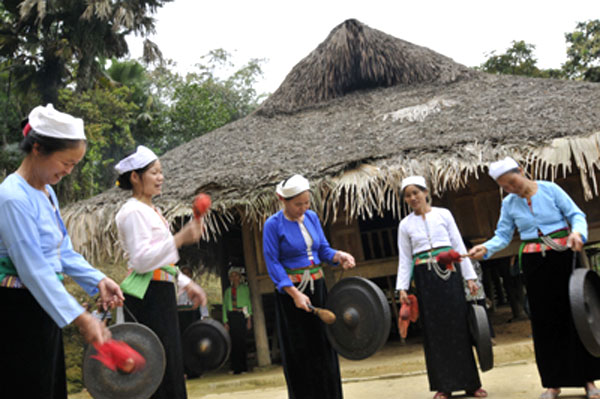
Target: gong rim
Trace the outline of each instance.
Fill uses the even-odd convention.
[[[229,357],[231,350],[231,339],[229,334],[221,323],[213,319],[204,319],[193,323],[184,331],[182,345],[185,369],[199,375],[209,371],[216,370],[223,366]]]
[[[113,325],[109,327],[113,339],[123,341],[139,353],[146,361],[145,368],[129,374],[111,370],[103,365],[99,360],[90,357],[98,353],[92,345],[88,345],[85,351],[82,369],[84,385],[93,398],[98,399],[147,399],[154,393],[162,381],[166,365],[166,355],[160,339],[151,329],[141,324],[127,322]]]
[[[491,339],[491,334],[488,321],[487,313],[484,307],[476,304],[472,304],[469,310],[469,328],[477,354],[480,370],[483,372],[487,371],[493,368],[493,353]]]
[[[329,341],[338,354],[350,360],[360,360],[369,357],[379,350],[387,342],[391,325],[391,313],[387,299],[379,287],[370,280],[360,277],[347,277],[336,283],[331,290],[325,306],[336,314],[336,322],[326,326],[326,333]]]
[[[588,269],[579,268],[574,270],[569,279],[569,296],[572,316],[579,338],[586,349],[593,357],[600,357],[600,276],[595,272]]]

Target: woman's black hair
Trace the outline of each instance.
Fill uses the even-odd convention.
[[[143,173],[145,173],[156,161],[156,159],[151,162],[145,166],[139,169],[131,171],[126,172],[118,176],[117,180],[117,184],[119,188],[126,190],[132,190],[133,186],[130,179],[132,173],[135,172],[142,178]]]
[[[27,154],[31,153],[37,142],[39,151],[44,155],[50,155],[55,152],[70,149],[77,148],[86,140],[78,139],[60,139],[37,134],[34,130],[30,130],[29,132],[20,143],[19,147],[23,152]]]

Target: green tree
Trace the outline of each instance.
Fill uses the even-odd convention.
[[[61,201],[67,202],[82,199],[99,193],[114,185],[116,173],[112,171],[112,166],[128,152],[134,148],[134,141],[131,134],[130,127],[133,123],[138,108],[131,100],[131,90],[125,86],[107,88],[95,88],[82,93],[77,93],[72,90],[64,89],[60,91],[59,99],[60,109],[84,120],[87,140],[87,149],[85,157],[72,174],[66,177],[57,185],[56,189]]]
[[[154,120],[161,117],[168,109],[167,104],[172,101],[172,87],[179,83],[178,75],[171,73],[169,67],[174,65],[170,61],[159,64],[154,71],[149,71],[139,62],[132,60],[119,61],[113,59],[107,73],[113,83],[129,87],[132,92],[132,102],[136,104],[137,110],[131,129],[132,136],[135,142],[152,147],[156,152],[161,153],[161,149],[156,147],[152,144],[158,142],[163,133],[155,128]],[[159,92],[156,87],[162,88]],[[158,74],[156,70],[162,71]]]
[[[75,79],[77,90],[81,92],[92,87],[102,69],[103,60],[112,57],[121,57],[128,53],[128,49],[125,37],[132,33],[144,36],[154,32],[154,20],[151,16],[160,6],[173,0],[133,0],[129,1],[95,0],[91,1],[77,0],[5,0],[0,11],[0,58],[13,60],[14,64],[15,78],[29,89],[38,90],[44,103],[57,101],[59,90]],[[145,57],[160,56],[156,46],[147,42],[144,47],[147,51]]]
[[[195,72],[187,74],[185,78],[166,70],[158,71],[159,78],[154,89],[159,97],[166,98],[163,103],[167,105],[166,111],[153,120],[151,130],[156,133],[153,137],[152,147],[165,151],[249,114],[256,108],[264,96],[257,94],[253,86],[262,72],[260,65],[262,60],[252,59],[244,66],[234,71],[226,79],[217,76],[226,69],[234,69],[230,59],[231,55],[222,49],[212,51],[201,59],[206,63],[198,64]]]
[[[600,20],[596,19],[578,23],[574,32],[566,33],[565,37],[568,44],[567,53],[567,62],[563,65],[563,69],[568,77],[572,79],[600,82]]]
[[[127,60],[121,61],[113,59],[110,66],[107,71],[107,74],[113,82],[127,86],[132,91],[131,98],[134,103],[141,109],[138,118],[146,120],[151,120],[150,112],[153,102],[153,97],[150,91],[150,84],[149,77],[146,70],[142,64],[134,60]]]
[[[13,83],[13,78],[14,74],[10,68],[2,68],[2,65],[11,65],[11,61],[5,60],[5,63],[0,62],[0,181],[2,181],[7,174],[15,170],[18,166],[22,158],[22,154],[18,147],[18,144],[22,138],[21,121],[22,116],[29,108],[27,104],[31,102],[35,103],[38,98],[35,92],[28,92],[21,95]]]
[[[112,170],[112,165],[139,144],[147,145],[160,155],[165,151],[248,114],[256,108],[263,96],[257,94],[253,86],[261,73],[260,60],[252,60],[238,70],[229,60],[229,54],[221,50],[216,50],[203,58],[204,63],[198,65],[196,71],[183,77],[173,71],[175,64],[169,61],[157,64],[153,69],[136,61],[112,60],[109,68],[104,70],[92,88],[80,92],[69,86],[60,90],[56,105],[57,109],[85,119],[88,148],[85,158],[69,177],[63,179],[56,189],[62,203],[89,197],[107,189],[114,184],[115,174]],[[17,145],[21,139],[19,121],[34,106],[40,103],[36,101],[30,101],[21,108],[15,108],[14,117],[7,117],[6,146],[1,147],[0,178],[16,168],[21,158]],[[7,81],[11,69],[0,72],[0,86]],[[14,95],[5,103],[18,104]],[[0,115],[10,116],[9,110],[0,109]],[[233,71],[229,75],[223,72],[226,67]],[[0,92],[0,105],[4,98]]]
[[[489,73],[518,75],[534,77],[549,77],[558,78],[562,75],[560,71],[552,69],[546,70],[541,70],[536,66],[537,60],[533,54],[535,49],[534,45],[525,43],[524,41],[512,41],[512,46],[506,50],[504,54],[497,55],[492,50],[487,60],[478,68]]]

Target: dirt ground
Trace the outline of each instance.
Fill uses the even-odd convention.
[[[421,341],[419,337],[412,338],[410,334],[405,344],[395,341],[388,342],[383,349],[368,359],[355,361],[340,358],[344,395],[346,399],[362,399],[370,396],[423,399],[433,397],[429,390]],[[490,394],[489,398],[507,398],[514,399],[537,398],[542,391],[535,363],[529,320],[509,321],[511,316],[508,308],[501,308],[492,316],[497,344],[494,348],[494,369],[481,374],[483,386]],[[226,369],[222,369],[187,382],[189,399],[219,399],[230,398],[257,399],[261,398],[286,399],[287,393],[281,366],[275,365],[265,368],[254,368],[251,372],[238,376],[228,374]],[[585,398],[583,389],[565,389],[560,397],[564,399]],[[72,399],[90,399],[89,393],[83,392],[69,397]],[[452,397],[465,397],[462,392],[457,392]]]
[[[497,367],[481,375],[482,383],[489,394],[489,399],[535,399],[542,393],[535,363],[531,362],[522,362]],[[428,389],[427,376],[424,374],[410,376],[382,378],[370,380],[343,382],[344,399],[386,398],[409,399],[430,399],[433,395]],[[287,392],[285,387],[263,389],[259,388],[251,390],[213,394],[205,394],[195,393],[189,398],[220,399],[230,398],[243,399],[287,399]],[[560,398],[565,399],[585,398],[583,389],[570,389],[562,390]],[[468,397],[462,392],[455,392],[452,397],[461,398]]]

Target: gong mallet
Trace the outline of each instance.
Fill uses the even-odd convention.
[[[462,258],[468,256],[466,255],[462,255],[457,252],[454,250],[451,250],[447,251],[441,252],[436,256],[436,260],[439,264],[446,265],[457,262],[460,262]]]
[[[307,306],[310,308],[311,312],[317,316],[326,324],[331,324],[335,323],[336,319],[336,315],[331,311],[330,310],[316,307],[310,304]]]
[[[140,370],[144,368],[146,361],[144,357],[125,342],[111,339],[101,345],[96,342],[92,343],[98,354],[90,356],[98,360],[108,368],[114,371],[118,369],[124,373],[128,374]]]

